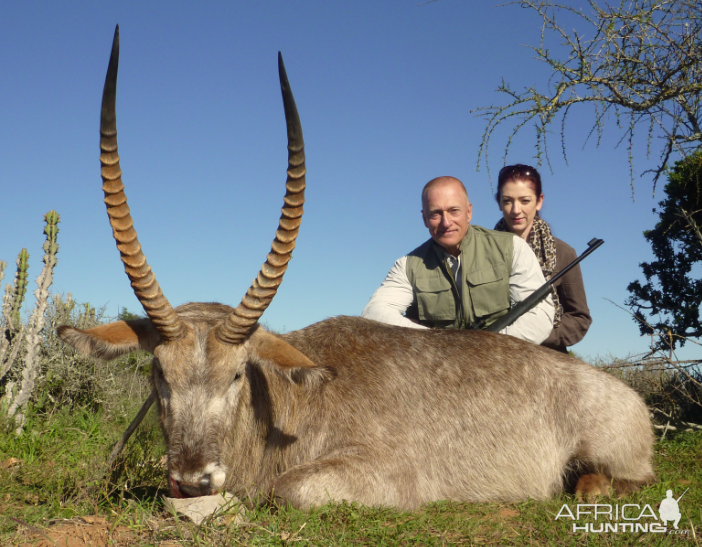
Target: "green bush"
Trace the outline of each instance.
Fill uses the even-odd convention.
[[[81,355],[57,337],[56,328],[61,325],[69,325],[84,329],[94,327],[105,322],[104,309],[96,309],[89,304],[76,303],[68,293],[67,297],[53,295],[47,308],[40,344],[40,368],[35,383],[35,387],[29,403],[35,413],[49,414],[62,407],[89,409],[94,412],[100,411],[125,419],[150,393],[149,376],[151,356],[145,352],[136,352],[108,362]],[[23,352],[21,350],[18,357],[0,384],[0,388],[19,382],[24,368]]]

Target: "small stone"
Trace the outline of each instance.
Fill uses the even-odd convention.
[[[217,512],[222,512],[219,516],[223,516],[228,513],[228,517],[235,517],[233,518],[227,518],[227,525],[232,523],[238,524],[244,521],[244,510],[239,500],[234,495],[227,493],[208,496],[203,496],[191,498],[171,498],[164,496],[164,502],[166,509],[179,515],[186,517],[196,524],[200,524],[206,519],[210,517]]]

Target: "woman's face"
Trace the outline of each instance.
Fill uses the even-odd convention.
[[[502,212],[506,223],[510,231],[526,240],[531,230],[536,213],[541,209],[544,197],[543,194],[536,196],[532,183],[524,180],[513,180],[504,184],[500,196],[499,207]]]

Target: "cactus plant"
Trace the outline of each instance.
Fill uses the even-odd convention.
[[[37,280],[38,289],[34,292],[36,299],[36,305],[28,323],[26,338],[24,364],[20,389],[15,395],[11,385],[7,391],[5,397],[8,401],[8,417],[14,418],[17,434],[22,430],[25,419],[23,412],[34,388],[35,382],[41,368],[39,353],[41,339],[40,334],[44,324],[45,313],[48,305],[49,289],[53,279],[53,269],[57,262],[58,245],[57,240],[59,216],[56,212],[52,210],[44,216],[46,241],[43,246],[44,254],[43,260],[44,266]],[[16,283],[15,290],[15,300],[13,300],[13,320],[18,291],[21,287],[21,283]],[[21,280],[20,273],[22,252],[18,261],[18,273],[16,280]],[[23,273],[26,280],[26,266]]]
[[[20,318],[20,311],[26,291],[29,253],[23,248],[17,259],[17,270],[15,277],[14,285],[7,284],[3,298],[2,312],[0,344],[0,380],[4,377],[16,359],[22,341],[23,329]],[[6,262],[0,260],[0,282],[3,278]],[[9,350],[11,355],[6,356]]]
[[[0,329],[0,379],[2,379],[11,365],[11,361],[5,358],[10,346],[10,332],[6,332],[2,319],[4,316],[5,320],[4,323],[8,323],[8,319],[11,319],[11,292],[8,285],[5,297],[3,299],[2,311],[3,313],[1,318],[0,316],[0,324],[3,328]],[[4,277],[4,271],[7,265],[5,261],[0,260],[0,283]],[[6,362],[9,363],[6,368]]]
[[[17,270],[15,275],[14,288],[14,294],[12,302],[11,315],[12,329],[18,330],[21,320],[20,314],[26,293],[28,280],[28,270],[29,254],[24,247],[20,253],[17,260]]]

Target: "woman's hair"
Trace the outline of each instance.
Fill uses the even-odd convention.
[[[500,171],[498,177],[498,181],[497,192],[495,196],[498,203],[500,203],[502,189],[507,182],[524,180],[530,182],[537,198],[543,194],[540,173],[534,168],[528,165],[516,164],[503,167]]]

